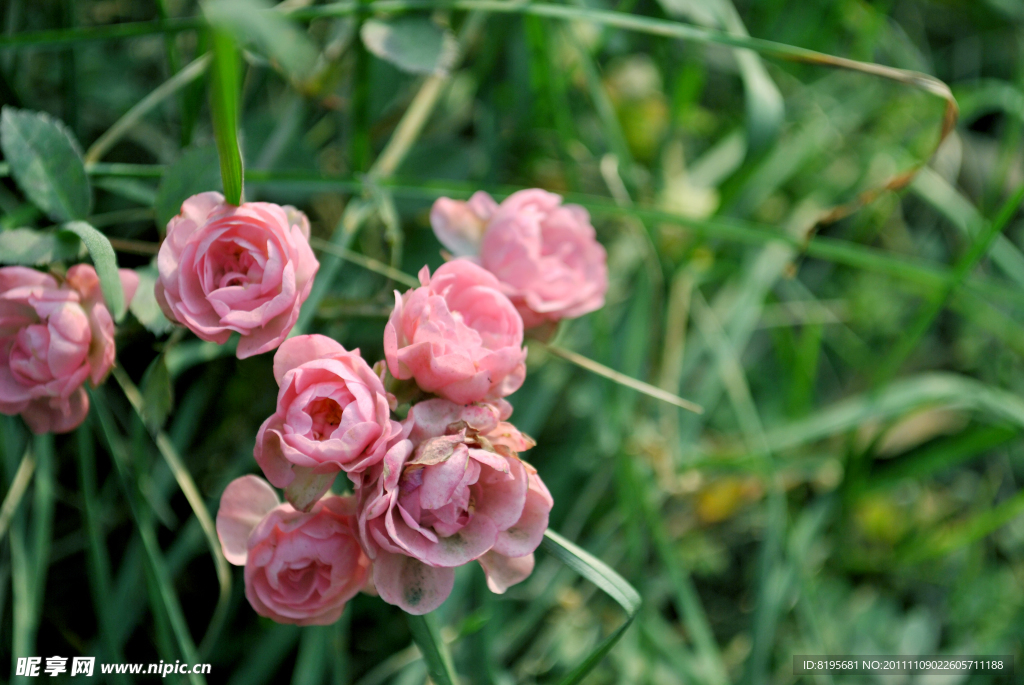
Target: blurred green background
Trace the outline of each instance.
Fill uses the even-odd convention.
[[[1016,214],[1024,179],[1021,140],[1024,117],[1024,4],[1013,0],[627,0],[560,3],[561,17],[430,8],[381,15],[373,2],[327,6],[289,0],[271,22],[240,1],[219,2],[207,15],[245,46],[240,107],[247,198],[294,204],[309,213],[315,237],[410,273],[443,260],[426,218],[433,198],[540,186],[587,206],[609,255],[611,284],[605,309],[562,326],[557,344],[705,406],[700,417],[636,393],[531,346],[527,383],[513,396],[515,424],[539,442],[527,455],[555,495],[551,527],[615,567],[644,597],[638,619],[586,683],[875,683],[878,677],[793,676],[793,654],[1013,654],[1024,669],[1024,296],[1024,224]],[[168,330],[143,302],[118,330],[119,361],[128,378],[96,390],[90,420],[70,435],[32,439],[17,418],[0,417],[5,491],[29,448],[37,470],[0,546],[0,665],[23,655],[96,655],[101,662],[183,660],[183,634],[212,668],[210,683],[423,683],[426,675],[399,609],[360,595],[335,627],[301,629],[261,620],[245,602],[238,568],[222,617],[204,640],[221,590],[201,526],[153,437],[164,436],[213,513],[226,482],[257,469],[251,454],[256,431],[275,406],[272,354],[239,361]],[[204,76],[193,61],[210,47],[199,4],[188,0],[6,0],[0,4],[0,101],[61,118],[86,149],[95,196],[93,223],[112,238],[122,266],[145,268],[181,198],[220,185]],[[502,597],[490,594],[476,566],[460,570],[455,591],[439,612],[464,683],[545,683],[567,673],[624,619],[620,607],[541,551],[534,576]],[[322,250],[317,290],[300,323],[377,360],[396,282]],[[724,45],[715,30],[930,74],[951,85],[961,116],[937,152],[945,104],[941,98],[879,76],[765,57]],[[606,26],[585,19],[588,6],[697,27],[695,41]],[[45,227],[49,223],[6,178],[0,186],[0,227]],[[104,150],[89,147],[148,95],[156,99],[130,117]],[[1010,683],[993,675],[901,679],[917,683]],[[122,388],[139,385],[149,426],[133,412]],[[883,186],[923,164],[906,188]]]

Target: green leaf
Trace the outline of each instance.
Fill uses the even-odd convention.
[[[406,72],[428,74],[444,74],[451,68],[457,56],[458,46],[453,35],[424,16],[410,16],[387,21],[372,18],[363,23],[360,33],[363,43],[370,52]]]
[[[221,174],[226,202],[237,206],[242,202],[243,186],[243,166],[238,139],[238,127],[240,103],[240,92],[238,52],[235,42],[230,33],[214,28],[211,32],[214,58],[211,80],[210,98],[214,132],[220,161]]]
[[[419,648],[427,665],[427,670],[434,685],[455,685],[458,681],[447,646],[440,634],[432,614],[418,615],[409,614],[406,619],[414,640]]]
[[[223,186],[219,172],[217,147],[212,146],[203,146],[188,149],[165,172],[158,189],[154,203],[155,220],[161,231],[165,229],[168,222],[181,211],[181,206],[186,199],[198,193],[214,190],[222,190]]]
[[[94,227],[83,221],[73,221],[62,225],[61,230],[77,235],[85,245],[89,252],[99,278],[104,299],[115,321],[121,321],[127,309],[123,290],[118,271],[118,267],[115,253],[108,239]]]
[[[305,32],[282,13],[272,10],[272,4],[263,0],[217,0],[204,5],[204,14],[212,26],[230,33],[240,45],[252,45],[260,52],[281,66],[284,71],[298,79],[308,75],[315,63],[318,51]]]
[[[148,330],[156,335],[162,335],[172,328],[173,324],[166,318],[159,306],[155,297],[155,285],[158,278],[158,273],[155,261],[149,265],[135,270],[139,278],[139,284],[135,296],[129,304],[129,309],[138,321]]]
[[[75,260],[79,252],[79,241],[68,236],[53,232],[42,232],[26,228],[17,228],[0,232],[0,263],[29,266],[45,265],[57,261]]]
[[[85,218],[91,210],[92,192],[85,169],[80,148],[70,131],[59,121],[44,113],[19,110],[5,105],[0,116],[0,144],[13,176],[26,196],[55,221],[66,221]]]
[[[173,387],[171,378],[167,365],[165,355],[160,354],[151,363],[144,374],[141,383],[141,388],[143,407],[142,417],[150,431],[157,431],[161,429],[173,408]]]
[[[574,669],[559,681],[559,685],[574,685],[580,682],[589,674],[611,649],[630,625],[638,613],[642,602],[640,595],[628,582],[606,564],[553,531],[549,529],[545,533],[541,546],[585,578],[589,580],[619,604],[627,614],[625,622],[609,635]]]

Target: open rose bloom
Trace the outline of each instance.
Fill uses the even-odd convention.
[[[468,260],[454,260],[443,265],[431,276],[426,266],[419,275],[422,286],[400,295],[396,292],[396,305],[386,326],[384,336],[384,349],[390,374],[400,380],[413,379],[422,390],[462,404],[504,397],[518,389],[524,380],[526,351],[523,347],[523,325],[521,317],[507,297],[501,291],[501,285],[492,274]]]
[[[317,501],[308,513],[299,512],[289,504],[280,504],[274,490],[263,480],[255,476],[245,476],[229,483],[222,496],[216,524],[224,555],[231,564],[244,565],[245,595],[257,613],[279,622],[301,625],[328,625],[339,619],[347,602],[367,584],[369,562],[360,545],[357,536],[354,498],[329,496]]]
[[[400,423],[389,418],[395,399],[386,392],[381,380],[361,357],[358,350],[348,351],[338,343],[322,335],[305,335],[289,339],[281,345],[274,357],[274,375],[280,387],[276,412],[264,422],[257,436],[254,457],[273,486],[286,489],[286,497],[299,510],[308,508],[326,492],[339,472],[345,471],[357,487],[361,482],[363,472],[380,462],[393,442],[400,439],[403,429]]]
[[[506,403],[460,406],[440,398],[414,404],[406,420],[411,450],[389,452],[378,468],[379,476],[374,487],[365,489],[360,496],[359,526],[365,548],[374,561],[373,582],[382,599],[414,614],[428,613],[441,604],[452,591],[455,568],[475,560],[485,569],[490,589],[498,594],[529,576],[534,566],[533,553],[543,537],[552,503],[551,496],[533,468],[518,458],[518,451],[528,449],[534,443],[505,421],[511,409]]]
[[[263,202],[244,203],[237,207],[226,203],[219,192],[207,192],[191,197],[183,203],[181,213],[170,221],[158,257],[159,280],[156,286],[156,297],[167,318],[186,326],[202,339],[223,345],[234,331],[241,335],[236,356],[244,358],[274,349],[284,341],[297,319],[302,304],[308,296],[319,265],[309,245],[310,228],[307,217],[296,209]]]
[[[0,268],[0,414],[20,414],[34,433],[67,432],[81,424],[88,412],[89,402],[83,385],[87,380],[95,387],[107,376],[115,360],[114,323],[103,299],[97,275],[92,266],[82,264],[69,268],[63,283],[50,275],[28,268],[15,266]],[[127,302],[131,300],[138,285],[138,276],[130,270],[120,270],[120,275]]]
[[[477,191],[467,203],[440,197],[431,210],[431,223],[439,241],[455,255],[472,258],[497,277],[503,291],[515,304],[527,329],[566,318],[578,317],[602,307],[608,286],[606,252],[598,242],[587,211],[578,205],[562,204],[561,196],[539,189],[517,191],[498,205],[487,193]]]

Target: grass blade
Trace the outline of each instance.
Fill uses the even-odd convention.
[[[165,611],[183,660],[194,663],[199,661],[195,645],[190,634],[175,590],[152,526],[145,523],[136,480],[132,474],[128,453],[122,437],[115,425],[113,417],[103,397],[101,388],[90,393],[94,411],[126,496],[141,539],[160,605],[159,610]],[[189,678],[194,685],[205,685],[205,678],[199,674],[190,674]]]
[[[238,127],[240,111],[240,88],[238,50],[232,35],[224,30],[211,29],[213,56],[212,76],[210,87],[210,99],[214,133],[220,161],[221,172],[226,202],[235,205],[241,204],[243,195],[243,166],[238,138]]]
[[[206,654],[213,644],[226,618],[231,592],[231,571],[225,558],[218,538],[213,520],[193,479],[168,436],[161,430],[155,421],[147,420],[144,398],[141,393],[121,367],[115,365],[113,374],[139,418],[148,429],[152,438],[161,454],[167,463],[201,526],[207,541],[213,559],[220,590],[218,601],[205,636],[200,646],[200,654]]]
[[[434,685],[456,685],[458,681],[446,643],[441,636],[435,620],[432,614],[418,615],[409,615],[406,618],[411,633],[427,665],[427,670]]]
[[[701,406],[667,391],[631,377],[614,370],[575,352],[553,345],[537,341],[532,342],[549,352],[584,369],[654,398],[669,403],[697,414],[701,414],[705,411]]]
[[[31,453],[26,453],[23,457],[0,507],[0,540],[1,542],[29,484],[35,467],[35,461]]]
[[[559,681],[559,685],[576,685],[602,660],[632,623],[640,609],[642,601],[640,596],[634,588],[617,573],[603,562],[555,532],[548,529],[540,546],[595,585],[613,599],[627,614],[626,620],[600,643],[577,667]]]
[[[211,56],[203,54],[151,92],[130,109],[93,143],[85,154],[84,160],[86,164],[97,162],[144,116],[167,98],[174,94],[201,76],[209,66]]]
[[[12,650],[14,655],[30,655],[36,652],[36,640],[40,622],[48,568],[55,497],[55,485],[53,455],[53,436],[49,434],[33,436],[32,444],[24,457],[35,460],[36,468],[33,497],[30,520],[23,511],[20,524],[12,528],[10,535],[12,578],[14,590]]]
[[[83,500],[83,515],[89,543],[86,550],[89,565],[88,573],[94,606],[97,615],[102,640],[109,660],[115,662],[123,662],[123,655],[116,638],[114,617],[110,610],[111,590],[110,562],[100,520],[99,504],[97,500],[95,458],[93,437],[87,427],[81,427],[77,430],[79,479]]]
[[[1004,204],[995,218],[986,224],[972,242],[970,248],[957,262],[953,270],[952,277],[938,293],[934,294],[921,310],[907,333],[902,336],[887,360],[880,366],[874,380],[876,385],[880,384],[896,373],[919,343],[952,294],[961,286],[967,275],[989,251],[995,241],[1019,209],[1024,197],[1024,186],[1021,186]]]

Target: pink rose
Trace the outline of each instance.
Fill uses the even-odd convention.
[[[275,486],[286,489],[286,498],[299,510],[307,509],[329,489],[339,471],[345,471],[358,488],[364,471],[382,460],[391,442],[401,438],[402,425],[389,417],[395,401],[386,391],[381,380],[356,350],[350,352],[333,340],[321,335],[305,335],[285,340],[274,356],[274,374],[280,388],[276,412],[263,423],[257,436],[254,456],[269,481]]]
[[[301,625],[327,625],[339,620],[346,603],[365,586],[370,562],[360,546],[357,536],[354,497],[329,496],[318,501],[308,513],[297,512],[290,504],[279,504],[275,491],[263,479],[250,475],[231,481],[222,496],[216,522],[217,532],[226,558],[231,564],[244,565],[245,595],[256,612],[277,622]]]
[[[0,268],[0,414],[21,414],[33,433],[68,432],[78,426],[88,413],[89,401],[82,384],[88,379],[94,387],[104,379],[114,363],[115,353],[113,320],[104,302],[95,270],[92,266],[81,264],[70,268],[63,283],[52,276],[29,268],[16,266]],[[130,270],[119,270],[127,302],[131,300],[138,285],[138,276]]]
[[[431,222],[438,239],[457,256],[473,257],[502,283],[503,290],[517,307],[527,328],[562,319],[577,317],[602,307],[608,284],[605,249],[597,242],[587,211],[578,205],[562,204],[561,196],[538,189],[529,189],[514,193],[498,205],[486,192],[476,192],[468,203],[439,197],[431,210]]]
[[[522,320],[493,275],[468,260],[454,260],[441,266],[431,277],[427,266],[421,270],[419,276],[422,286],[396,296],[396,305],[385,328],[384,349],[390,374],[401,381],[412,378],[421,389],[461,404],[507,396],[520,387],[525,377],[525,356]]]
[[[552,498],[533,468],[519,459],[513,446],[524,449],[534,444],[504,420],[511,411],[507,404],[461,406],[442,399],[434,399],[414,404],[406,421],[414,452],[393,450],[384,457],[376,484],[360,493],[359,527],[366,551],[374,559],[373,582],[382,599],[416,615],[432,611],[450,595],[454,580],[454,568],[477,559],[484,568],[490,589],[498,594],[527,577],[533,569],[533,553],[546,531]]]
[[[204,340],[224,344],[235,331],[241,335],[236,355],[241,359],[274,349],[285,339],[296,321],[302,304],[308,296],[319,264],[309,245],[310,226],[305,215],[294,208],[259,202],[245,203],[238,207],[226,204],[221,193],[207,192],[190,197],[183,203],[181,213],[170,221],[158,257],[159,279],[155,289],[156,298],[168,318],[186,326]]]

